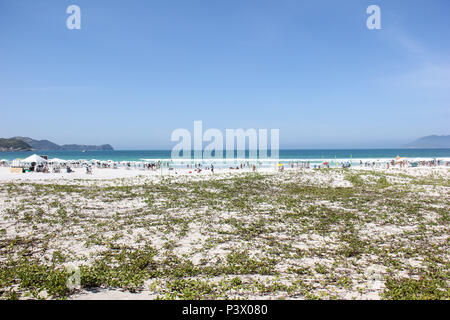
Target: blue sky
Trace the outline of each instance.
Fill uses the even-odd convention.
[[[282,0],[179,0],[161,1],[78,0],[68,1],[0,0],[0,138],[20,135],[62,143],[99,144],[110,143],[117,149],[166,149],[174,146],[169,134],[176,128],[193,129],[193,120],[202,120],[205,128],[279,128],[281,148],[340,148],[395,147],[427,134],[450,134],[450,2],[446,0],[389,1],[373,0],[318,1]],[[381,7],[382,30],[368,30],[366,8],[373,3]],[[66,9],[71,3],[81,7],[81,30],[68,30]]]

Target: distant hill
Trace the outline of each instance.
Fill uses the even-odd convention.
[[[405,147],[412,148],[450,148],[450,135],[446,135],[441,136],[435,135],[432,135],[424,137],[418,139],[413,142],[406,145]]]
[[[32,149],[30,145],[23,141],[19,139],[13,138],[6,139],[2,138],[0,138],[0,151],[28,151]]]
[[[62,145],[59,150],[68,151],[84,151],[82,150],[89,151],[112,151],[114,150],[111,145],[107,144],[98,146],[88,145],[83,145],[72,144],[68,145]]]
[[[102,145],[98,146],[92,145],[83,145],[73,144],[59,145],[52,142],[48,140],[35,140],[31,138],[27,137],[14,137],[13,140],[18,140],[23,142],[27,144],[30,149],[41,151],[84,151],[82,150],[91,151],[112,151],[114,150],[111,145],[107,144]]]
[[[48,151],[49,150],[60,150],[60,146],[50,141],[46,140],[35,140],[31,138],[25,137],[13,137],[13,139],[19,139],[31,146],[33,149],[38,150]]]

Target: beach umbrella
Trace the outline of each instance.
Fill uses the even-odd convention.
[[[397,164],[398,162],[402,162],[408,158],[404,157],[397,156],[396,159]]]

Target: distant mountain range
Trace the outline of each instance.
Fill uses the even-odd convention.
[[[445,135],[441,136],[435,135],[432,135],[424,137],[418,139],[413,142],[406,145],[405,147],[410,148],[450,148],[450,135]]]
[[[107,144],[97,146],[93,145],[85,145],[71,144],[59,145],[47,140],[37,140],[27,137],[15,137],[11,138],[0,138],[0,151],[29,151],[33,150],[40,151],[113,151],[114,149],[111,145]],[[432,135],[424,137],[418,139],[413,142],[403,146],[407,148],[450,148],[450,135],[445,135],[441,136],[435,135]]]
[[[114,150],[111,145],[107,144],[98,146],[92,145],[83,145],[73,144],[59,145],[52,142],[48,140],[35,140],[31,138],[27,137],[15,137],[7,139],[0,139],[0,151],[28,151],[32,150],[43,151],[112,151]]]

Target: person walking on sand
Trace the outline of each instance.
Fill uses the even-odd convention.
[[[211,171],[213,175],[214,173],[214,167],[212,163],[211,165]]]

